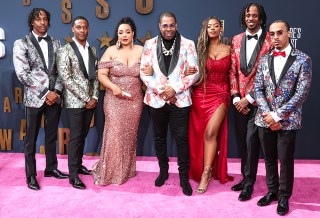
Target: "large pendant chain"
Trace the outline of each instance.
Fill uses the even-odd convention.
[[[173,53],[173,52],[175,45],[175,38],[174,41],[170,49],[171,50],[167,50],[164,45],[163,41],[161,38],[162,48],[163,54],[166,56],[172,55]]]

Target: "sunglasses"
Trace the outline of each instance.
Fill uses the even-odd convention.
[[[171,28],[169,29],[174,29],[176,26],[176,24],[174,23],[170,24],[163,24],[160,26],[164,29]]]

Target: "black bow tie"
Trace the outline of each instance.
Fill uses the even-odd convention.
[[[258,35],[256,34],[252,35],[247,35],[248,40],[252,39],[253,38],[257,40],[258,40]]]
[[[38,36],[38,42],[41,42],[42,39],[46,41],[50,40],[49,39],[49,36],[48,35],[44,37]]]

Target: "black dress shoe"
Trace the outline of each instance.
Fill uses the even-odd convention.
[[[252,185],[249,185],[245,186],[239,196],[238,200],[241,201],[245,201],[250,200],[253,192],[253,187]]]
[[[80,169],[78,170],[78,174],[90,175],[91,174],[91,170],[88,170],[85,166],[81,165]]]
[[[260,199],[257,203],[258,206],[265,206],[270,205],[272,201],[274,201],[278,200],[278,195],[276,193],[268,192],[265,196]]]
[[[280,199],[279,197],[277,209],[277,213],[282,216],[286,215],[289,211],[289,202],[288,198],[284,197],[281,197]]]
[[[192,195],[192,191],[193,191],[191,186],[188,180],[184,181],[180,181],[180,185],[182,188],[183,193],[188,196],[191,196]]]
[[[69,182],[74,188],[79,189],[85,189],[86,187],[84,183],[79,179],[81,178],[73,178],[69,180]]]
[[[40,188],[40,187],[35,176],[31,176],[27,178],[27,182],[28,188],[32,189],[33,190],[39,190]]]
[[[239,191],[243,190],[244,186],[244,179],[242,179],[241,182],[231,187],[232,190],[235,191]]]
[[[160,173],[158,177],[156,178],[155,182],[155,186],[158,187],[162,187],[160,186],[164,185],[165,181],[167,180],[169,175],[167,174],[169,173]]]
[[[44,171],[44,176],[47,177],[54,177],[60,179],[64,179],[69,178],[69,175],[67,174],[62,173],[62,172],[57,169],[50,171]]]

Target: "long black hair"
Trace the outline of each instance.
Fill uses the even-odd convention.
[[[126,24],[130,25],[131,28],[134,33],[133,40],[134,41],[136,40],[137,32],[136,26],[133,20],[131,19],[133,18],[128,17],[125,17],[121,18],[116,27],[114,32],[114,36],[112,40],[110,41],[110,45],[115,45],[117,43],[118,39],[118,29],[121,24]]]

